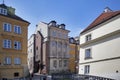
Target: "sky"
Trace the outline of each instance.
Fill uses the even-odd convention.
[[[120,0],[4,0],[4,2],[7,6],[11,6],[16,9],[16,15],[17,15],[31,23],[28,28],[28,38],[33,34],[34,34],[35,29],[37,24],[42,21],[43,22],[49,23],[50,21],[54,20],[58,23],[56,24],[60,24],[64,23],[66,25],[66,29],[69,30],[70,30],[69,36],[73,37],[78,36],[79,36],[80,32],[93,22],[93,20],[94,20],[104,11],[105,7],[109,7],[111,9],[115,11],[118,10],[120,10]],[[3,0],[0,0],[0,4],[3,3]]]

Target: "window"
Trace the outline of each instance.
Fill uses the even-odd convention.
[[[70,43],[74,43],[74,41],[75,43],[74,38],[70,38]]]
[[[10,57],[6,57],[5,59],[5,63],[6,65],[10,65],[11,63],[11,58]]]
[[[31,54],[32,53],[32,49],[30,49]]]
[[[91,34],[90,34],[86,36],[86,42],[91,40]]]
[[[14,49],[20,50],[21,48],[21,42],[17,41],[14,41]]]
[[[68,61],[66,60],[64,60],[64,67],[67,67],[68,63]]]
[[[56,68],[57,68],[57,61],[55,59],[53,62],[53,67]]]
[[[53,35],[55,38],[56,34],[56,31],[53,31],[52,33],[52,37]]]
[[[7,39],[3,40],[3,47],[6,48],[11,48],[11,40],[10,40]]]
[[[90,59],[91,57],[91,49],[89,48],[90,49],[86,49],[85,52],[85,59]]]
[[[21,34],[21,27],[20,26],[16,26],[15,24],[14,28],[14,32],[18,34]]]
[[[64,34],[64,39],[67,39],[68,38],[68,34]]]
[[[56,47],[57,42],[56,41],[52,41],[51,43],[52,47]]]
[[[3,8],[0,8],[0,14],[8,15],[7,14],[7,10]]]
[[[61,48],[62,47],[62,43],[60,42],[58,42],[58,48]]]
[[[84,70],[84,74],[89,74],[90,70],[90,65],[85,65]]]
[[[19,65],[21,64],[21,59],[19,58],[14,58],[14,64]]]
[[[59,60],[59,67],[62,67],[62,60]]]
[[[4,31],[11,32],[11,24],[7,23],[4,23],[3,26]]]
[[[19,75],[19,73],[17,71],[15,74],[14,72],[14,77],[18,77]]]

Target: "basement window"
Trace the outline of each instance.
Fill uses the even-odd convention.
[[[19,73],[17,72],[15,72],[14,75],[14,77],[19,77]]]

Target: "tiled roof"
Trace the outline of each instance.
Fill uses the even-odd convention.
[[[98,17],[85,29],[81,32],[81,34],[91,29],[104,22],[120,14],[120,11],[114,11],[110,12],[104,12]]]
[[[31,24],[29,22],[21,18],[16,15],[7,14],[7,15],[0,14],[0,16],[3,16],[14,19],[25,22]]]
[[[4,4],[0,4],[0,7],[5,8],[6,8],[8,7]]]

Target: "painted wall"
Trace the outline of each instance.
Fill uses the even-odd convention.
[[[81,45],[80,49],[80,57],[79,55],[80,60],[79,69],[79,74],[84,74],[84,69],[85,65],[90,65],[90,73],[89,73],[90,75],[101,76],[111,78],[118,80],[120,79],[120,66],[119,61],[120,63],[120,57],[119,52],[120,54],[120,48],[119,50],[120,46],[119,44],[120,42],[120,15],[118,16],[117,16],[106,22],[99,25],[95,28],[84,33],[80,36],[80,41],[81,43],[79,44]],[[85,49],[89,49],[87,48],[91,48],[91,57],[93,58],[89,59],[85,59]],[[91,41],[95,39],[97,39],[96,41],[92,42],[88,41],[91,43],[85,43],[85,36],[87,35],[90,34],[92,35],[92,39]],[[107,34],[111,34],[108,36],[103,36]],[[116,33],[116,34],[113,33],[117,32]],[[80,44],[85,44],[83,45]],[[101,37],[103,38],[100,38]]]
[[[120,30],[120,25],[119,27],[120,23],[120,17],[119,19],[120,15],[117,16],[111,19],[106,22],[99,25],[95,28],[88,31],[89,32],[83,33],[80,37],[80,44],[86,43],[85,42],[85,36],[89,34],[93,35],[92,36],[92,40],[102,36],[108,34],[117,30]]]
[[[0,59],[1,63],[0,68],[0,78],[4,78],[2,77],[12,79],[14,78],[14,73],[16,72],[16,68],[18,73],[19,73],[19,77],[23,77],[27,75],[28,75],[27,59],[27,42],[28,26],[29,24],[25,22],[20,21],[15,19],[7,18],[9,17],[0,16],[0,34],[3,34],[1,35],[0,36]],[[12,44],[10,49],[3,48],[3,39],[9,39],[13,42],[10,44]],[[11,25],[12,31],[10,32],[4,32],[3,27],[3,23],[5,22],[10,23]],[[18,34],[14,33],[14,25],[18,25],[21,26],[21,30],[22,34]],[[14,47],[14,43],[15,39],[16,41],[20,41],[21,43],[21,50],[15,50]],[[10,62],[12,62],[11,65],[8,66],[4,65],[4,58],[9,56],[10,57],[12,61]],[[15,65],[14,62],[14,58],[15,58],[18,57],[21,59],[21,64],[19,65]],[[11,75],[7,75],[6,72],[10,74]]]
[[[40,22],[36,27],[35,34],[37,34],[37,31],[40,31],[45,39],[43,40],[46,41],[48,40],[48,34],[49,36],[48,31],[48,25],[46,23]]]
[[[34,69],[34,47],[35,47],[34,43],[35,35],[34,34],[32,35],[31,36],[28,41],[28,64],[29,72],[32,73],[33,73]]]

